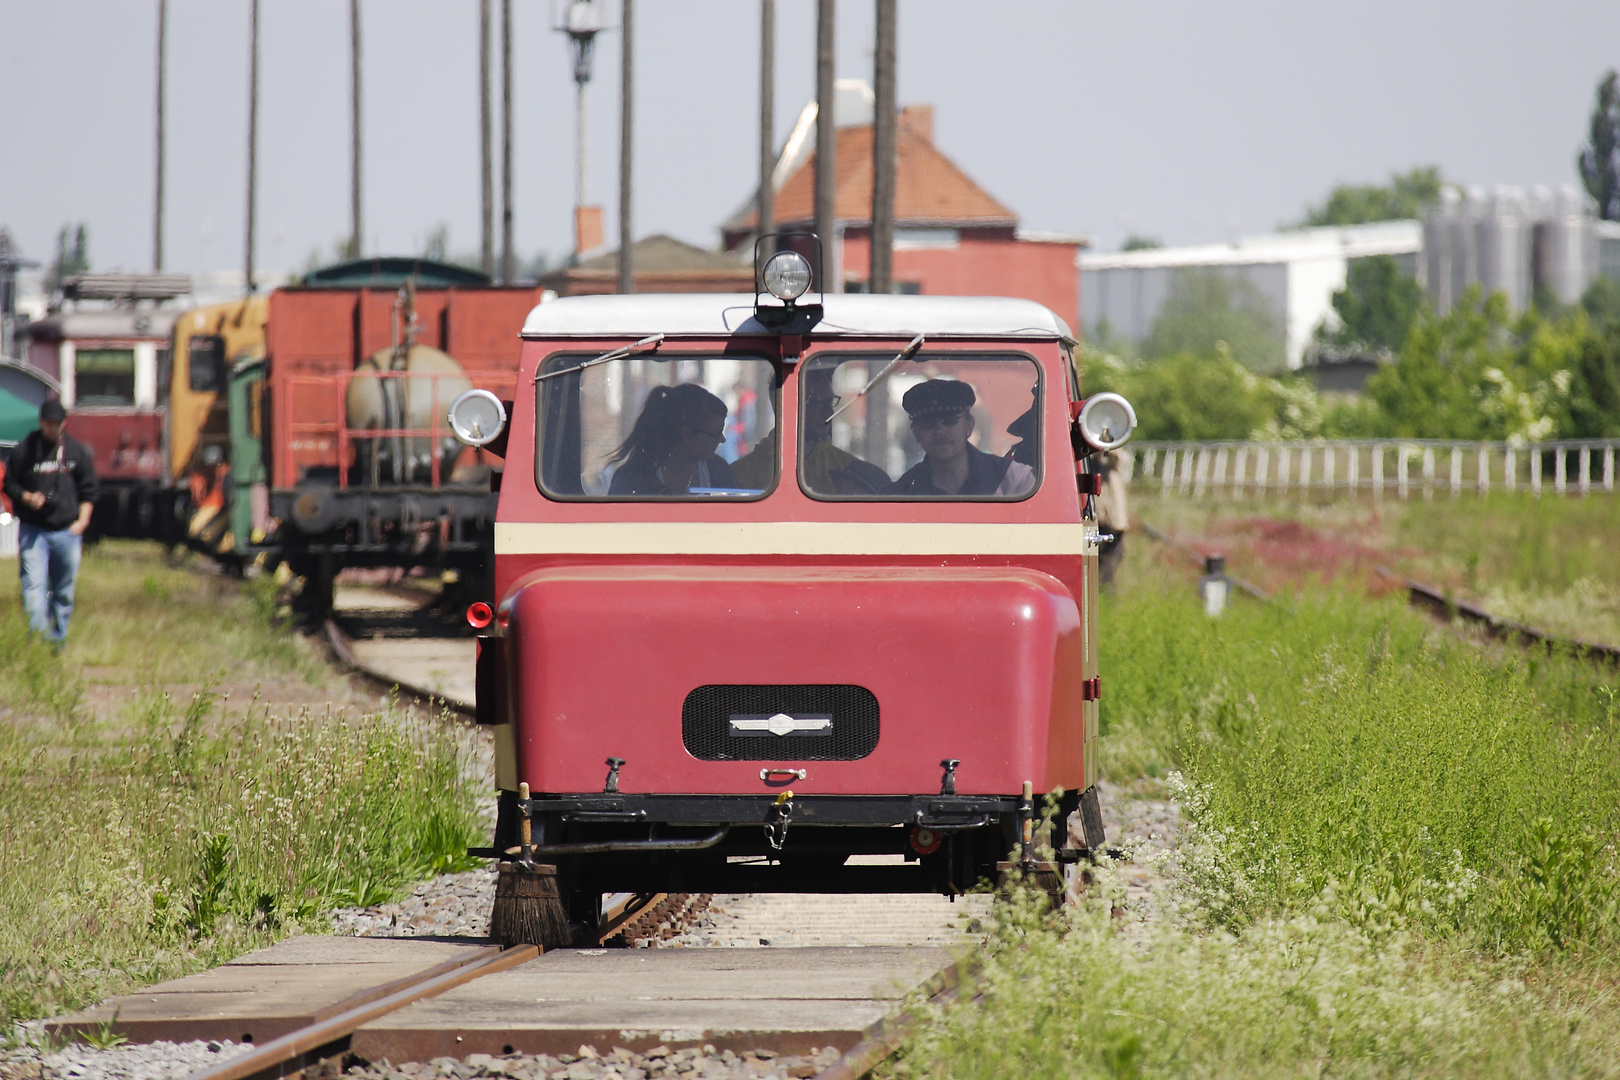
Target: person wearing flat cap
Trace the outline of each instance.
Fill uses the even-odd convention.
[[[64,433],[67,412],[60,401],[52,399],[40,407],[39,428],[13,447],[6,464],[4,490],[19,519],[21,597],[31,631],[59,646],[65,640],[74,604],[75,583],[81,556],[82,537],[89,524],[99,487],[90,448]]]
[[[899,478],[889,489],[889,494],[918,497],[1022,496],[1033,489],[1035,480],[1033,468],[1010,457],[996,457],[969,444],[975,422],[971,411],[977,399],[970,384],[957,380],[931,379],[913,386],[902,396],[902,406],[909,416],[913,436],[924,452],[924,459]]]

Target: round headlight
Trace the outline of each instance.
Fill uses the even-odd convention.
[[[1088,444],[1100,451],[1112,451],[1128,441],[1137,423],[1134,409],[1126,399],[1115,393],[1101,392],[1087,398],[1080,411],[1078,422],[1082,436]]]
[[[809,289],[812,276],[811,268],[807,260],[796,251],[780,251],[767,262],[762,275],[765,289],[779,299],[786,301],[795,300]]]
[[[505,408],[501,400],[488,390],[471,389],[458,396],[451,404],[447,419],[456,438],[466,445],[480,447],[488,444],[497,438],[503,430],[507,420]]]

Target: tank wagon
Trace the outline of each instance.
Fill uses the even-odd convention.
[[[553,896],[564,917],[541,937],[590,939],[603,892],[910,891],[957,894],[1036,854],[1043,795],[1058,799],[1048,839],[1059,861],[1076,861],[1104,841],[1095,795],[1097,716],[1097,543],[1090,457],[1125,442],[1136,418],[1117,395],[1080,396],[1068,327],[1044,306],[1016,299],[838,295],[798,304],[810,277],[805,259],[783,252],[760,275],[773,295],[589,296],[547,302],[527,317],[513,398],[475,391],[454,402],[449,423],[467,441],[505,456],[495,524],[495,603],[468,609],[479,636],[478,719],[495,727],[500,814],[491,846],[474,853],[502,860],[502,895]],[[498,934],[523,935],[497,899]],[[1066,824],[1076,808],[1085,827],[1072,838]]]
[[[189,544],[233,561],[264,556],[285,561],[310,581],[304,596],[319,608],[329,599],[333,577],[343,566],[437,566],[479,577],[487,571],[492,542],[494,496],[488,461],[452,438],[444,420],[449,402],[471,386],[510,387],[518,358],[517,330],[542,293],[535,287],[496,287],[474,271],[415,258],[371,258],[324,268],[292,288],[184,312],[175,321],[169,396],[168,476]]]

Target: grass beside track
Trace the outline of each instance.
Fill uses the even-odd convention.
[[[407,883],[462,864],[466,845],[477,840],[477,805],[485,784],[473,767],[474,737],[460,724],[428,721],[404,709],[300,708],[224,701],[211,686],[262,679],[326,680],[317,656],[275,621],[269,596],[255,587],[168,565],[154,546],[103,544],[86,552],[70,646],[60,655],[26,634],[10,571],[0,587],[0,871],[0,1041],[17,1020],[46,1016],[213,964],[319,920],[333,905],[378,903]],[[86,670],[125,696],[114,713],[90,709]],[[176,683],[201,685],[177,700],[165,691]]]
[[[1620,560],[1613,555],[1620,532],[1620,496],[1596,494],[1583,498],[1494,493],[1484,497],[1320,502],[1226,497],[1195,499],[1144,493],[1132,500],[1133,515],[1211,552],[1226,553],[1231,570],[1273,590],[1291,591],[1303,582],[1357,579],[1378,589],[1395,585],[1378,579],[1374,567],[1382,564],[1405,576],[1441,587],[1502,617],[1519,620],[1562,637],[1620,646]],[[1129,541],[1140,549],[1146,544],[1139,530]]]
[[[1093,903],[1048,924],[1028,912],[1003,918],[977,1001],[941,1010],[909,1044],[898,1074],[934,1077],[1069,1076],[1603,1076],[1620,1074],[1620,1004],[1615,1000],[1620,890],[1615,844],[1620,822],[1620,678],[1581,661],[1477,644],[1433,623],[1393,596],[1375,600],[1335,587],[1312,587],[1266,605],[1236,599],[1219,621],[1202,617],[1184,568],[1139,546],[1118,593],[1102,607],[1104,771],[1116,777],[1164,776],[1184,808],[1183,843],[1167,873],[1169,908],[1145,930],[1126,932],[1108,916],[1108,870]]]

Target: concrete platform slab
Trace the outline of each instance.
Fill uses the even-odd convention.
[[[905,993],[951,962],[949,950],[932,947],[800,948],[566,950],[550,953],[517,968],[480,979],[372,1022],[354,1033],[351,1051],[371,1061],[423,1061],[443,1055],[574,1052],[581,1044],[644,1050],[661,1043],[674,1047],[711,1043],[721,1050],[774,1049],[781,1053],[801,1053],[830,1045],[845,1050],[859,1042]]]
[[[390,993],[402,983],[428,973],[449,970],[496,950],[496,946],[474,941],[302,936],[244,955],[219,968],[159,984],[58,1019],[47,1025],[53,1033],[69,1034],[109,1025],[133,1042],[177,1041],[205,1039],[260,1043]]]

